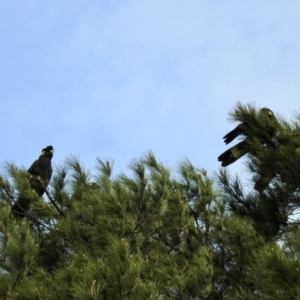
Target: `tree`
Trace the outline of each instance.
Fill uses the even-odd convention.
[[[300,145],[299,124],[296,120],[291,124],[282,118],[278,118],[275,127],[277,133],[265,139],[265,143],[261,143],[261,138],[264,134],[264,120],[257,118],[258,125],[249,129],[252,139],[249,143],[250,150],[246,162],[246,168],[251,176],[254,189],[250,191],[245,191],[239,178],[232,179],[226,170],[221,170],[218,177],[218,181],[228,204],[229,211],[240,218],[247,220],[264,241],[255,249],[251,250],[252,259],[247,262],[247,279],[250,284],[248,289],[240,285],[241,294],[245,298],[255,296],[259,299],[295,299],[299,298],[298,263],[299,252],[298,241],[298,221],[296,217],[299,206],[299,154],[298,149]],[[255,116],[257,112],[252,105],[245,106],[238,104],[231,115],[235,121],[243,122],[249,113]]]
[[[113,161],[97,159],[95,173],[86,170],[75,156],[56,166],[50,183],[42,198],[27,186],[26,171],[6,162],[6,173],[0,176],[0,299],[197,299],[296,299],[300,297],[299,272],[299,226],[296,218],[292,219],[299,205],[298,162],[298,138],[299,126],[296,121],[291,124],[277,117],[276,132],[262,143],[264,120],[254,106],[243,106],[238,104],[232,114],[236,121],[242,122],[247,118],[258,121],[247,128],[249,150],[244,158],[254,189],[245,189],[241,180],[244,173],[233,179],[227,170],[221,170],[215,180],[211,179],[203,169],[196,168],[188,159],[180,162],[176,173],[157,161],[151,151],[128,165],[132,175],[119,174],[113,176]],[[31,204],[23,219],[14,219],[9,210],[24,190]]]
[[[210,291],[213,272],[212,255],[209,250],[207,239],[208,229],[199,220],[207,218],[207,213],[202,211],[215,197],[211,182],[203,170],[195,170],[189,162],[183,162],[180,166],[181,180],[172,177],[170,171],[157,161],[151,152],[144,157],[129,164],[133,174],[132,178],[122,174],[112,178],[112,162],[97,160],[98,173],[94,182],[90,184],[91,176],[75,158],[68,159],[66,164],[57,169],[44,201],[32,193],[32,205],[23,222],[13,219],[9,213],[12,202],[17,196],[18,187],[17,182],[22,179],[21,172],[13,165],[8,166],[10,178],[1,180],[1,201],[3,205],[1,213],[1,268],[0,289],[2,298],[10,299],[138,299],[159,298],[187,299],[207,296]],[[205,188],[205,193],[201,194],[201,188]]]

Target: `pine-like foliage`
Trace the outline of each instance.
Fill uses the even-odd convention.
[[[133,161],[129,166],[133,176],[121,175],[112,178],[112,162],[98,160],[96,167],[98,173],[94,178],[85,170],[76,158],[69,158],[64,165],[58,167],[45,197],[41,200],[32,192],[32,205],[23,221],[15,220],[10,214],[10,207],[19,193],[28,188],[25,181],[24,187],[17,184],[22,181],[22,171],[8,164],[9,179],[1,178],[1,228],[0,293],[2,299],[166,299],[195,299],[208,297],[212,286],[213,262],[208,240],[210,206],[216,197],[212,184],[203,170],[197,170],[188,161],[182,162],[176,175],[171,175],[170,170],[157,162],[153,154],[149,153],[141,159]]]
[[[275,132],[271,137],[266,135],[263,140],[264,133],[267,126],[265,118],[259,118],[256,112],[252,105],[244,106],[238,103],[237,107],[232,114],[232,118],[237,121],[243,122],[250,117],[256,120],[257,125],[249,128],[249,134],[253,137],[249,143],[250,150],[246,164],[248,171],[251,174],[254,188],[254,192],[245,194],[239,178],[231,180],[226,171],[220,171],[219,180],[227,198],[231,210],[238,215],[250,219],[256,230],[268,240],[274,239],[283,234],[287,229],[289,223],[289,216],[292,216],[298,208],[300,203],[299,192],[299,186],[300,154],[299,150],[300,144],[300,126],[296,121],[291,125],[286,121],[277,117],[276,123],[272,124]]]
[[[248,119],[256,120],[257,125],[249,127],[248,135],[252,137],[249,143],[250,150],[245,163],[247,172],[233,179],[229,175],[227,170],[221,170],[218,177],[218,181],[227,203],[227,209],[230,214],[237,216],[250,223],[255,232],[261,236],[261,241],[250,251],[251,259],[247,260],[246,277],[247,284],[240,285],[238,295],[243,299],[298,299],[300,295],[299,274],[299,229],[298,225],[300,197],[299,191],[300,185],[299,177],[300,171],[300,131],[299,116],[296,116],[296,120],[290,123],[277,116],[277,121],[267,125],[267,120],[260,118],[255,106],[238,104],[231,115],[234,121],[243,122]],[[241,183],[242,176],[251,174],[253,189],[246,192]],[[273,126],[274,131],[271,136],[264,135],[266,126]],[[248,251],[244,250],[243,255]]]
[[[227,171],[220,171],[215,183],[207,175],[205,170],[194,167],[190,161],[184,159],[173,172],[157,160],[151,152],[129,163],[129,174],[113,174],[113,161],[97,159],[94,172],[87,171],[76,157],[71,157],[56,167],[45,195],[41,198],[31,189],[26,178],[26,172],[9,163],[5,163],[5,170],[0,178],[0,299],[103,299],[107,300],[124,299],[300,299],[299,266],[300,257],[299,228],[296,214],[299,204],[298,143],[299,127],[297,120],[291,124],[277,116],[277,121],[271,124],[251,105],[245,106],[238,104],[232,114],[233,120],[241,122],[248,120],[249,152],[243,159],[246,164],[246,172],[233,180]],[[24,219],[15,219],[11,213],[11,207],[21,193],[31,200]],[[254,189],[245,189],[240,181],[250,174]],[[271,135],[266,135],[266,124],[275,130]]]

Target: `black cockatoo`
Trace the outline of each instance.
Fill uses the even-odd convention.
[[[265,142],[263,138],[271,137],[275,132],[275,128],[266,123],[266,128],[264,128],[263,137],[260,133],[260,136],[248,136],[247,134],[249,131],[249,124],[244,122],[239,124],[236,128],[227,134],[223,138],[225,143],[228,144],[233,140],[240,135],[245,135],[246,137],[245,139],[234,146],[227,150],[218,157],[218,161],[222,162],[221,166],[225,167],[234,162],[244,155],[250,150],[248,144],[250,139],[255,137],[260,139],[263,144]],[[266,118],[277,121],[274,114],[270,109],[266,108],[262,108],[259,113],[268,117]]]
[[[31,188],[41,197],[44,193],[47,186],[51,178],[52,173],[52,169],[51,160],[53,156],[54,150],[52,146],[47,146],[46,148],[42,149],[42,153],[36,161],[35,160],[28,170],[29,175],[28,180]],[[25,194],[21,192],[20,196],[12,207],[13,214],[17,217],[25,217],[25,212],[29,209],[30,201]]]

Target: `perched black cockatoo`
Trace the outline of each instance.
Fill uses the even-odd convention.
[[[235,129],[231,131],[223,137],[225,144],[229,143],[233,140],[240,135],[245,135],[246,137],[245,139],[234,146],[227,150],[218,157],[218,161],[222,162],[221,166],[225,167],[234,162],[244,155],[249,152],[249,148],[248,144],[250,139],[254,137],[247,136],[247,133],[249,125],[246,123],[240,123]],[[269,108],[263,108],[260,110],[260,114],[264,114],[270,119],[276,120],[274,114]],[[270,126],[265,127],[266,132],[264,132],[265,136],[272,136],[275,132],[274,127]],[[259,136],[261,137],[255,137],[259,139],[263,142],[263,137]]]
[[[28,180],[31,188],[41,197],[44,193],[47,186],[51,178],[52,173],[52,169],[51,160],[53,156],[54,150],[52,146],[48,146],[42,150],[42,152],[38,159],[32,164],[28,170],[29,175]],[[30,203],[30,199],[27,198],[25,194],[21,192],[20,196],[12,207],[13,214],[17,217],[24,217],[26,212],[29,208]]]

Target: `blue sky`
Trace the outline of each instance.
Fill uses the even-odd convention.
[[[269,107],[277,114],[290,118],[295,110],[299,110],[300,80],[300,1],[172,1],[168,0],[138,1],[21,1],[16,2],[7,0],[0,3],[0,81],[0,131],[2,142],[0,149],[0,161],[8,160],[28,168],[46,145],[53,145],[55,149],[54,165],[60,163],[70,155],[77,155],[87,168],[93,168],[96,157],[115,159],[115,174],[126,170],[126,165],[133,159],[151,149],[159,160],[174,169],[180,160],[186,157],[196,166],[207,169],[210,175],[220,167],[216,157],[227,148],[221,138],[236,125],[228,122],[228,114],[238,101],[245,103],[254,103],[258,107]],[[243,160],[229,167],[232,172],[239,172],[243,165]]]

